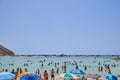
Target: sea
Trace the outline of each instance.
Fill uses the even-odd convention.
[[[71,70],[76,68],[76,64],[78,65],[78,69],[82,70],[83,71],[87,74],[98,74],[103,76],[104,75],[108,73],[105,67],[105,65],[109,65],[111,70],[111,73],[117,76],[118,75],[120,75],[120,60],[116,60],[112,59],[115,58],[119,56],[120,55],[85,55],[79,56],[81,55],[77,56],[38,56],[34,55],[30,56],[22,56],[24,55],[20,56],[21,55],[17,56],[0,56],[0,71],[2,71],[4,69],[8,69],[9,72],[11,72],[13,68],[14,69],[16,70],[19,66],[20,69],[21,67],[23,71],[27,68],[29,72],[37,73],[36,72],[36,71],[38,68],[43,75],[45,69],[49,74],[52,68],[53,69],[54,69],[56,72],[58,68],[59,70],[59,74],[63,73],[64,71],[63,67],[65,64],[66,62],[66,72],[70,72]],[[101,71],[98,70],[98,66],[99,67],[104,69]],[[86,70],[85,68],[86,65]]]

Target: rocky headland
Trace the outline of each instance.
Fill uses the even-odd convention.
[[[0,44],[0,56],[14,56],[14,52],[8,49]]]

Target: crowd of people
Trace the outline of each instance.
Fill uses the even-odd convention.
[[[41,74],[39,69],[37,69],[36,73],[40,78],[40,80],[48,80],[49,78],[49,74],[48,76],[49,72],[48,74],[47,70],[45,70],[43,76],[42,73]],[[17,79],[18,74],[23,73],[21,72],[29,72],[27,68],[26,67],[24,71],[22,71],[22,69],[21,68],[17,68],[16,72],[15,69],[12,69],[11,73],[15,74],[16,76],[14,80],[18,80]],[[54,69],[51,69],[50,74],[51,80],[55,80],[55,73]],[[8,72],[8,69],[5,69],[4,71],[4,69],[0,72]]]
[[[38,69],[36,70],[35,74],[39,75],[40,79],[41,80],[49,80],[47,79],[55,80],[55,75],[60,73],[59,70],[60,67],[57,66],[59,66],[59,62],[57,63],[49,62],[48,65],[49,66],[52,64],[54,64],[54,66],[50,71],[50,72],[46,70],[45,69],[43,75],[40,71],[41,68],[42,69],[44,66],[44,62],[47,60],[44,59],[43,61],[39,61],[40,64],[41,62],[41,66],[40,69]],[[81,67],[82,66],[85,72],[86,72],[88,68],[91,68],[91,66],[86,65],[82,65],[78,64],[77,60],[76,62],[74,59],[73,63],[67,62],[67,61],[62,63],[65,63],[62,65],[60,71],[61,69],[63,73],[66,73],[67,71],[67,67],[68,65],[75,66],[75,69],[79,69],[79,65]],[[98,72],[103,72],[104,71],[108,73],[109,74],[113,73],[111,71],[111,67],[116,67],[120,65],[113,63],[115,64],[101,64],[99,61],[98,64]],[[30,71],[26,68],[24,70],[24,71],[23,70],[23,69],[19,67],[16,69],[12,69],[11,73],[15,74],[16,76],[15,80],[17,80],[17,75],[23,72],[25,72],[29,72]],[[25,63],[23,64],[25,67],[28,66],[31,66],[29,65],[32,64],[32,62],[28,61]],[[8,72],[8,69],[2,69],[0,72]],[[12,63],[13,64],[8,64],[11,66],[15,65]],[[78,63],[82,63],[82,61],[81,61]],[[1,63],[0,63],[1,66],[3,64]],[[31,63],[29,64],[30,63],[26,63],[29,62]],[[56,70],[54,70],[55,67]]]
[[[55,80],[55,74],[58,74],[59,73],[59,69],[58,67],[56,71],[53,70],[55,69],[51,69],[50,73],[46,72],[48,71],[46,70],[45,69],[43,74],[39,72],[41,71],[38,69],[37,69],[35,73],[36,74],[40,77],[40,80],[49,80],[47,79]],[[15,80],[17,80],[17,75],[23,72],[28,72],[29,72],[27,68],[24,69],[24,71],[22,70],[23,69],[18,67],[15,71],[15,69],[12,69],[11,73],[15,74],[16,75]],[[108,74],[112,74],[111,73],[110,65],[105,65],[107,69],[108,73]],[[62,66],[63,72],[64,73],[66,73],[66,62],[64,66]],[[103,71],[103,67],[100,67],[100,62],[99,64],[98,71]],[[0,72],[8,72],[8,69],[4,69]],[[77,63],[75,68],[78,69],[78,66]],[[84,69],[86,70],[87,67],[85,65]]]

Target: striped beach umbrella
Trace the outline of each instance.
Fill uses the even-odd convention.
[[[96,74],[87,74],[86,77],[88,78],[97,79],[101,77],[100,75]]]
[[[68,73],[64,73],[59,75],[61,76],[60,77],[68,79],[78,79],[80,78],[74,75],[75,74]]]
[[[0,80],[11,80],[15,78],[15,75],[9,72],[1,72],[0,75]]]

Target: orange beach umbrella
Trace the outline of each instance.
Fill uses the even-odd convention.
[[[19,76],[16,77],[20,78],[28,74],[32,74],[32,72],[23,72],[17,75]]]

